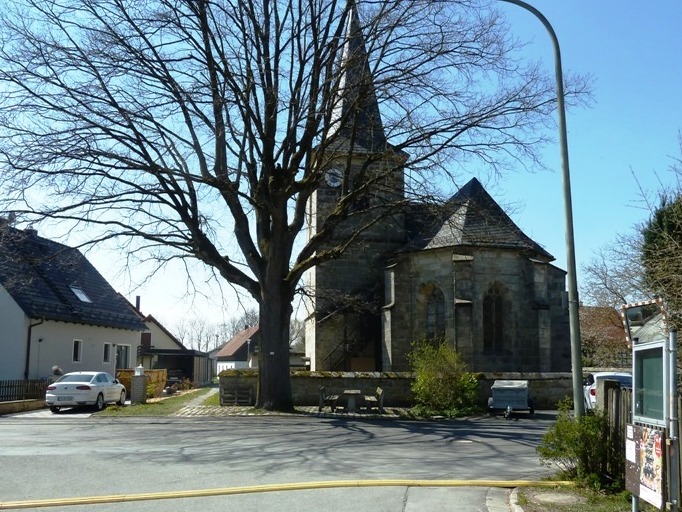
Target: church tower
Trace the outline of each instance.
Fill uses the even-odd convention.
[[[394,149],[387,140],[382,121],[359,17],[355,5],[350,6],[339,68],[338,86],[324,147],[319,148],[316,157],[320,166],[325,169],[325,178],[309,203],[309,238],[325,227],[325,222],[341,201],[354,198],[348,216],[335,228],[333,241],[326,248],[338,246],[348,240],[348,234],[361,232],[340,257],[314,267],[307,274],[306,285],[309,295],[305,337],[306,349],[313,370],[341,370],[372,371],[381,369],[381,307],[383,303],[383,268],[387,257],[405,244],[404,218],[396,207],[404,199],[404,181],[403,168],[407,155]]]

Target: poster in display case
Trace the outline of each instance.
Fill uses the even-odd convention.
[[[665,504],[665,484],[666,480],[664,451],[665,441],[665,435],[663,431],[648,427],[636,425],[626,425],[626,489],[645,501],[662,510]]]

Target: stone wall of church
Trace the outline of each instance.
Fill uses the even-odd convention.
[[[407,357],[412,342],[425,336],[426,330],[426,301],[430,286],[438,286],[445,298],[445,340],[454,346],[474,371],[564,371],[570,367],[570,345],[568,333],[567,310],[563,298],[564,272],[544,262],[538,262],[514,251],[498,249],[485,249],[465,250],[460,247],[454,255],[450,249],[427,251],[410,254],[395,267],[395,302],[388,313],[390,317],[391,367],[384,370],[404,371],[409,368]],[[492,351],[484,346],[484,326],[485,320],[483,300],[492,287],[496,287],[502,297],[504,317],[503,339]]]
[[[315,341],[315,370],[348,369],[351,368],[333,368],[328,365],[340,357],[345,345],[352,343],[356,357],[379,358],[378,349],[381,340],[380,321],[380,310],[383,298],[383,259],[386,253],[395,250],[395,245],[389,242],[385,243],[375,241],[371,244],[350,248],[341,258],[321,265],[315,275],[317,313],[315,317],[315,332],[307,338]]]
[[[314,291],[314,296],[309,302],[310,310],[316,312],[309,318],[306,330],[306,351],[311,360],[311,368],[319,370],[339,369],[350,370],[349,364],[362,360],[376,368],[381,352],[380,310],[383,297],[383,269],[386,258],[405,244],[404,214],[387,215],[360,234],[356,243],[345,251],[342,257],[320,265],[310,271],[309,289]],[[386,162],[380,161],[373,163],[368,170],[362,171],[370,176],[387,175],[375,185],[373,194],[356,199],[363,203],[362,207],[374,206],[366,215],[351,216],[341,225],[336,228],[335,235],[342,238],[368,222],[368,214],[374,220],[382,210],[377,198],[381,197],[390,202],[403,196],[403,172],[398,165],[401,159],[389,158]],[[310,234],[321,228],[322,224],[341,198],[342,187],[333,187],[323,183],[312,199],[310,209],[314,221]],[[364,167],[366,155],[361,155],[351,163],[349,186],[354,186],[356,178]],[[343,349],[347,351],[348,358],[344,363],[345,367],[330,367],[342,354]],[[335,165],[340,169],[345,169],[346,159],[338,162],[329,161],[329,166]]]
[[[571,371],[571,359],[570,326],[567,295],[566,288],[566,272],[551,265],[548,280],[548,295],[551,307],[550,311],[551,315],[551,326],[550,333],[552,350],[551,355],[551,371],[556,372],[564,372]]]
[[[412,253],[396,264],[394,270],[394,300],[392,306],[384,311],[384,316],[390,316],[390,333],[385,329],[384,339],[389,334],[391,342],[391,356],[390,367],[384,366],[384,371],[409,371],[409,364],[407,356],[411,350],[412,343],[424,338],[426,334],[426,312],[428,293],[436,285],[443,294],[445,301],[445,342],[454,343],[454,309],[450,307],[454,302],[454,286],[452,268],[452,256],[449,250]],[[386,319],[384,325],[389,323]]]

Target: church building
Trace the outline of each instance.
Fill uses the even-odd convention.
[[[443,205],[404,200],[404,168],[410,156],[392,147],[385,135],[357,13],[352,11],[348,23],[342,83],[334,117],[354,120],[330,134],[334,142],[325,152],[326,178],[309,203],[309,236],[315,236],[344,194],[343,180],[355,175],[380,176],[371,200],[383,204],[399,205],[379,216],[340,257],[316,266],[307,273],[309,316],[306,320],[305,344],[311,370],[364,371],[409,371],[409,354],[415,342],[426,340],[447,343],[454,347],[472,371],[539,372],[571,371],[568,305],[564,270],[552,265],[554,257],[523,233],[474,177]]]

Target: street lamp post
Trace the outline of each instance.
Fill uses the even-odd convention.
[[[532,6],[520,0],[499,0],[501,1],[514,4],[534,14],[543,24],[550,36],[554,47],[558,118],[560,137],[563,184],[564,204],[566,229],[565,234],[566,246],[568,293],[569,321],[571,349],[574,412],[577,417],[584,416],[584,401],[582,385],[582,368],[579,317],[579,307],[577,287],[575,253],[572,206],[567,136],[562,66],[559,42],[552,26],[542,13]]]

